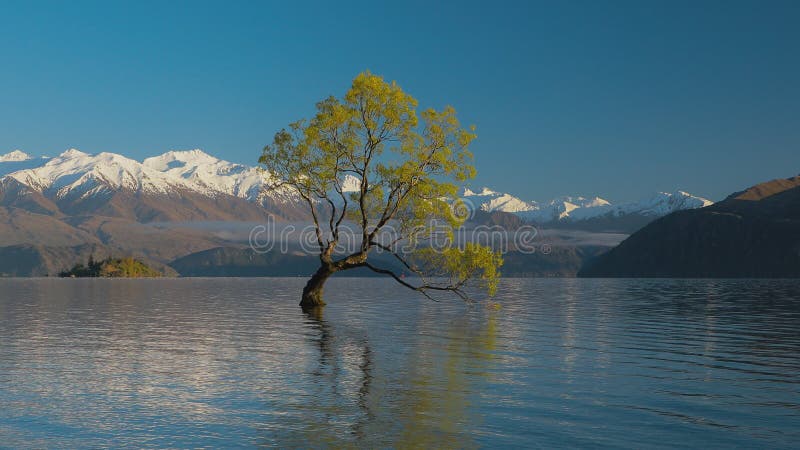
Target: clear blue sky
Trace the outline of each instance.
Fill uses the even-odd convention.
[[[721,2],[638,1],[454,2],[446,6],[407,2],[176,2],[3,2],[0,14],[0,153],[19,148],[35,154],[54,154],[72,146],[88,152],[115,151],[139,159],[171,149],[201,148],[228,160],[253,164],[276,130],[312,113],[314,102],[330,94],[342,95],[357,72],[369,69],[399,83],[425,106],[455,105],[463,122],[476,124],[479,137],[473,147],[479,174],[473,185],[486,185],[539,201],[564,194],[595,194],[614,200],[632,200],[653,191],[681,189],[715,199],[759,181],[800,174],[800,1]]]

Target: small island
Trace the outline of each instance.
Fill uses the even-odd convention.
[[[150,278],[162,276],[162,273],[148,266],[141,261],[132,257],[118,258],[109,258],[95,262],[94,257],[90,257],[87,264],[76,264],[72,269],[60,272],[58,277],[67,277],[71,278],[88,277],[121,278]]]

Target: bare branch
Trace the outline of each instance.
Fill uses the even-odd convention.
[[[308,203],[312,216],[315,226],[315,231],[318,244],[321,253],[320,257],[322,258],[325,247],[318,218],[318,216],[315,205],[313,200],[302,192],[299,192],[299,195]]]
[[[388,275],[400,284],[410,289],[421,293],[430,299],[435,301],[437,301],[426,292],[430,290],[439,291],[448,291],[454,293],[467,302],[469,299],[468,295],[461,289],[464,283],[462,282],[456,285],[451,284],[446,286],[438,286],[427,284],[416,286],[407,282],[401,277],[392,271],[390,270],[377,267],[367,262],[359,264],[377,273]]]

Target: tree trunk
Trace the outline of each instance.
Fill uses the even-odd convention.
[[[326,281],[335,271],[329,266],[323,264],[311,278],[303,289],[302,299],[300,305],[303,310],[309,310],[326,305],[322,298],[323,294],[323,286]]]

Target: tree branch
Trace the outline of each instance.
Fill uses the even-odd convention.
[[[374,272],[387,275],[391,277],[400,284],[412,290],[419,292],[428,298],[435,301],[437,301],[426,292],[430,290],[453,292],[465,301],[469,300],[469,298],[465,292],[461,289],[463,282],[456,285],[451,284],[447,286],[438,286],[427,284],[416,286],[409,283],[392,271],[390,270],[377,267],[367,262],[362,262],[360,266],[366,267]]]

